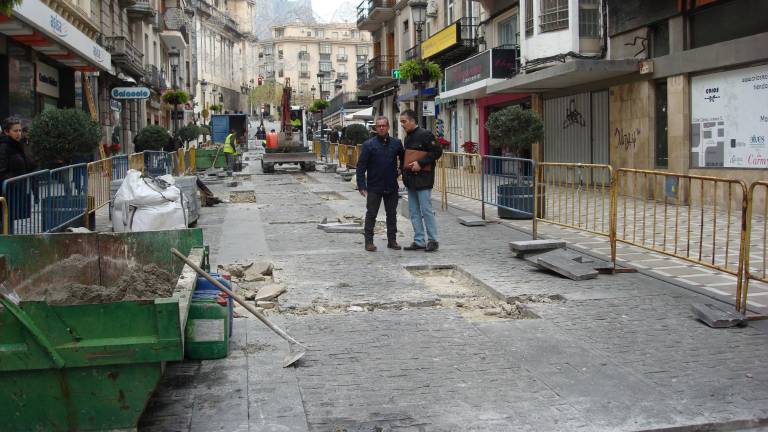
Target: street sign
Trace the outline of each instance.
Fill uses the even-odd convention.
[[[392,69],[392,78],[397,79],[401,79],[400,69]]]
[[[171,120],[183,120],[184,118],[184,111],[182,110],[175,110],[177,111],[172,110],[171,113]]]
[[[425,116],[435,116],[435,102],[433,101],[423,101],[422,104],[422,115]]]
[[[114,87],[111,92],[111,97],[118,100],[125,99],[147,99],[152,95],[149,89],[145,87]]]

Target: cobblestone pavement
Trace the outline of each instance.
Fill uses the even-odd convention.
[[[456,217],[467,213],[457,208],[438,213],[441,250],[434,254],[387,250],[385,232],[376,234],[377,253],[364,252],[361,234],[329,234],[315,228],[320,219],[363,216],[364,202],[351,186],[330,173],[257,175],[236,190],[255,190],[255,204],[226,204],[204,210],[199,223],[212,250],[212,265],[253,258],[275,262],[275,278],[289,289],[280,299],[281,312],[269,311],[271,318],[310,348],[296,369],[279,367],[288,345],[255,319],[236,318],[230,357],[222,360],[171,364],[141,423],[139,431],[599,431],[650,430],[756,430],[768,423],[768,324],[757,321],[744,328],[714,330],[693,319],[690,304],[712,300],[668,282],[639,273],[604,276],[588,281],[571,281],[534,269],[509,253],[508,241],[530,238],[528,234],[501,223],[472,228],[457,224]],[[450,285],[436,286],[407,270],[409,266],[456,266],[498,297],[514,301],[537,295],[560,300],[530,302],[526,307],[539,318],[518,320],[471,316],[440,301],[452,292]],[[408,220],[399,217],[400,243],[409,243],[412,233]],[[321,305],[329,311],[300,314],[296,311]],[[212,185],[223,197],[232,189]]]

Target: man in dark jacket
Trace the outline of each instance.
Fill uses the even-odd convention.
[[[23,175],[32,171],[35,166],[30,159],[26,156],[22,142],[22,126],[19,120],[14,118],[9,118],[3,121],[2,128],[3,133],[0,137],[0,188],[7,179]]]
[[[424,250],[428,252],[438,251],[437,224],[431,201],[431,192],[434,185],[434,179],[436,163],[443,153],[441,147],[436,143],[434,135],[429,131],[418,126],[415,112],[409,109],[400,113],[400,122],[407,134],[404,143],[406,155],[404,160],[410,160],[409,155],[416,154],[421,156],[417,159],[412,161],[402,167],[403,173],[403,182],[408,190],[409,211],[414,233],[414,241],[410,246],[406,246],[404,250]]]
[[[377,134],[363,143],[356,167],[356,175],[359,193],[367,198],[367,208],[364,231],[365,241],[365,249],[370,252],[377,251],[373,241],[374,227],[381,202],[384,201],[387,228],[388,248],[397,250],[401,249],[396,240],[397,227],[396,226],[398,195],[399,186],[397,182],[398,168],[402,163],[404,153],[402,143],[398,138],[389,136],[389,120],[385,117],[377,117],[375,124]]]

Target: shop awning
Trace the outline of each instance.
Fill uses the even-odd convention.
[[[487,93],[532,92],[546,92],[552,90],[564,89],[606,80],[639,72],[639,62],[635,60],[593,60],[575,59],[548,68],[523,74],[519,74],[514,77],[495,84],[488,85]]]
[[[374,112],[374,107],[369,107],[364,109],[363,109],[345,116],[345,120],[373,120]]]
[[[0,32],[19,42],[28,46],[74,69],[86,71],[91,70],[101,70],[114,73],[110,55],[108,51],[99,45],[64,18],[39,0],[24,0],[21,4],[14,7],[12,18],[0,15]]]

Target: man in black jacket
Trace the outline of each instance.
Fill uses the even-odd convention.
[[[409,211],[414,233],[414,239],[412,244],[403,249],[408,250],[424,250],[428,252],[438,251],[437,224],[431,201],[431,192],[434,185],[434,179],[436,163],[442,154],[442,149],[436,142],[433,133],[418,126],[415,112],[409,109],[400,113],[400,122],[407,134],[404,144],[406,154],[405,159],[410,161],[410,154],[421,155],[416,159],[403,166],[403,182],[408,190]]]
[[[396,240],[397,227],[396,226],[398,194],[399,187],[397,182],[398,168],[403,162],[403,147],[401,142],[398,138],[389,136],[389,122],[387,118],[382,116],[377,118],[375,124],[377,134],[363,143],[356,167],[356,174],[358,189],[361,195],[367,198],[367,209],[364,228],[365,244],[365,249],[370,252],[377,251],[373,241],[373,232],[376,219],[382,200],[384,201],[387,228],[388,248],[397,250],[401,249]]]

